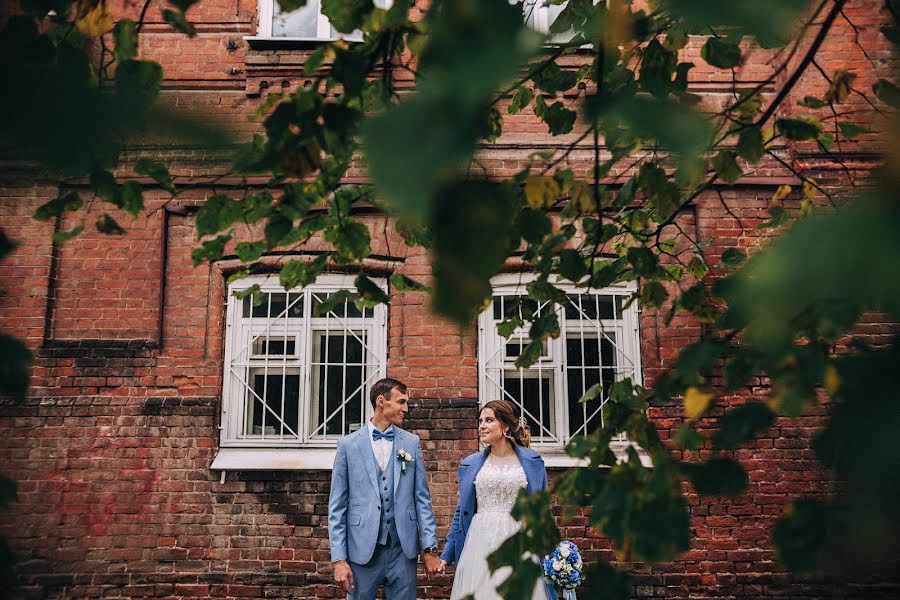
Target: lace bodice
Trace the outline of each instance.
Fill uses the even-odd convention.
[[[527,479],[524,471],[516,455],[501,459],[489,455],[476,477],[475,482],[477,501],[477,512],[504,512],[508,514],[514,505],[519,489],[527,486]]]

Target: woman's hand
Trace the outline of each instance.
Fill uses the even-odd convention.
[[[444,573],[447,565],[446,561],[442,559],[438,565],[436,569],[436,572],[440,573]]]

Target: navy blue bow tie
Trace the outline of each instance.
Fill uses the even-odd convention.
[[[394,441],[395,433],[393,429],[391,429],[385,432],[384,433],[377,429],[373,429],[372,434],[372,439],[376,441],[383,438],[388,441]]]

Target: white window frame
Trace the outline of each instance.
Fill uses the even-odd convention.
[[[312,285],[287,291],[292,295],[302,295],[302,316],[288,317],[286,308],[282,314],[263,317],[242,317],[243,300],[237,298],[234,293],[258,284],[263,293],[285,294],[276,275],[245,278],[228,285],[227,295],[224,366],[220,429],[220,449],[212,465],[212,469],[235,470],[313,468],[331,468],[339,434],[317,433],[325,424],[312,424],[315,340],[319,332],[341,332],[357,337],[362,344],[361,384],[362,424],[372,415],[368,395],[372,383],[385,376],[387,353],[387,308],[382,303],[368,310],[362,317],[345,317],[333,314],[316,317],[312,314],[312,297],[354,288],[354,277],[350,275],[322,274]],[[260,367],[275,375],[281,372],[299,374],[298,431],[286,434],[287,424],[270,433],[263,425],[260,432],[247,432],[247,392],[253,393],[249,374]],[[277,355],[252,355],[254,343],[264,339],[268,342],[294,338],[294,352]],[[383,279],[372,280],[387,293],[387,282]],[[281,415],[271,417],[278,424],[285,414],[283,406]]]
[[[277,36],[273,34],[273,20],[276,10],[277,0],[258,0],[258,28],[256,36],[246,36],[247,40],[329,42],[341,39],[348,41],[360,42],[364,39],[362,32],[358,30],[347,34],[340,33],[333,29],[331,23],[321,10],[321,0],[308,0],[308,2],[318,2],[318,8],[316,16],[316,36]],[[392,6],[393,0],[373,0],[377,8],[387,9]]]
[[[566,374],[568,369],[565,347],[566,335],[580,335],[584,339],[586,319],[567,320],[562,306],[556,306],[555,310],[560,324],[561,336],[547,341],[547,354],[531,367],[520,372],[539,371],[542,378],[545,372],[552,380],[551,388],[552,400],[551,412],[556,441],[539,440],[541,432],[532,431],[532,445],[543,454],[547,466],[571,466],[581,463],[564,454],[564,447],[570,440]],[[492,301],[479,317],[478,361],[479,375],[479,402],[481,406],[491,400],[505,397],[510,400],[497,377],[498,372],[514,369],[514,359],[504,356],[507,341],[522,336],[527,340],[527,325],[513,333],[508,340],[497,333]],[[616,380],[629,378],[637,384],[642,384],[639,327],[640,311],[636,300],[622,310],[621,318],[612,320],[597,319],[597,325],[592,320],[590,327],[600,327],[598,334],[615,330],[614,350],[617,355]],[[499,275],[492,279],[493,296],[527,296],[526,285],[536,277],[529,273]],[[632,283],[590,291],[565,283],[555,283],[556,287],[571,295],[589,294],[603,296],[617,296],[622,298],[622,306],[634,293],[637,287]],[[625,458],[627,448],[634,445],[623,437],[613,442],[612,449],[620,459]],[[643,463],[649,464],[646,454],[637,447]]]

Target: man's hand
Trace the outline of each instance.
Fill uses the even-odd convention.
[[[334,577],[336,582],[342,585],[344,591],[348,594],[353,591],[354,585],[352,570],[346,560],[338,560],[333,563],[334,569]]]
[[[432,574],[439,572],[439,570],[443,561],[437,556],[429,552],[427,553],[423,553],[423,561],[427,577],[430,578]]]

